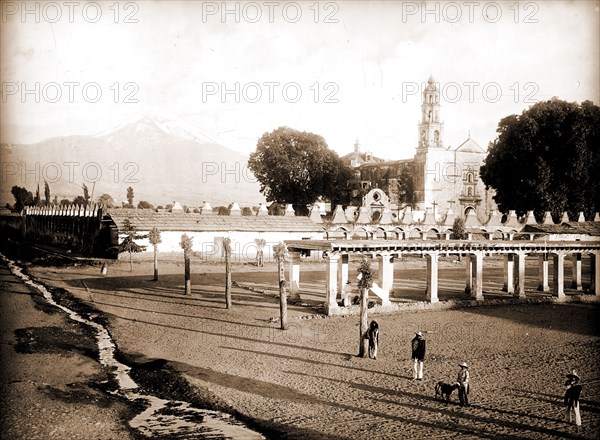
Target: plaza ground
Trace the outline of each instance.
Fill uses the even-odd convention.
[[[225,309],[223,267],[219,264],[193,263],[192,295],[183,295],[183,261],[161,262],[159,282],[152,282],[152,262],[136,261],[131,272],[127,261],[112,262],[105,277],[97,265],[32,266],[29,271],[46,284],[64,288],[108,317],[111,332],[124,358],[140,365],[160,358],[184,376],[198,394],[219,408],[229,409],[253,420],[267,434],[290,438],[452,438],[459,434],[465,438],[598,438],[600,423],[600,336],[598,303],[521,304],[371,315],[381,325],[380,350],[377,360],[358,358],[359,316],[323,318],[318,307],[324,300],[325,276],[323,263],[309,262],[301,268],[302,304],[289,304],[289,331],[279,331],[279,302],[276,296],[276,266],[270,262],[262,269],[249,264],[234,264],[233,309]],[[424,301],[425,261],[417,258],[396,264],[393,302]],[[446,405],[434,398],[434,384],[439,380],[454,381],[461,361],[469,362],[472,379],[471,407],[464,408],[452,403]],[[582,431],[564,422],[562,402],[564,375],[575,368],[583,378]],[[440,265],[440,300],[464,298],[464,265],[444,260]],[[428,342],[424,382],[413,382],[410,360],[410,341],[416,330],[423,331]],[[500,291],[502,280],[502,260],[486,259],[484,269],[484,296],[491,298],[511,298]],[[527,268],[526,286],[528,297],[544,296],[537,292],[537,259],[530,259]],[[70,358],[61,358],[55,366],[74,361]],[[589,278],[584,264],[584,281]]]

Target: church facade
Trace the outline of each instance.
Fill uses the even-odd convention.
[[[431,76],[423,91],[421,110],[421,120],[418,125],[418,144],[413,159],[390,161],[384,161],[366,153],[361,153],[358,141],[353,152],[342,158],[346,163],[354,168],[356,180],[352,193],[352,204],[360,204],[365,193],[374,188],[380,188],[388,194],[394,210],[398,211],[407,205],[416,210],[424,211],[430,209],[437,218],[441,218],[450,210],[456,215],[463,216],[473,210],[481,220],[486,220],[496,208],[492,190],[487,190],[479,175],[479,169],[482,165],[488,153],[470,137],[456,147],[444,147],[444,125],[440,118],[440,89]]]

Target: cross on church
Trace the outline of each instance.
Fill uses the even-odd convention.
[[[453,209],[453,206],[455,202],[455,200],[449,200],[447,201],[450,205],[450,209]]]
[[[434,217],[436,213],[436,208],[438,204],[434,201],[432,202]]]

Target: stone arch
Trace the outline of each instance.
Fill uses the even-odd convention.
[[[382,227],[376,227],[373,231],[373,238],[378,239],[376,238],[380,238],[387,239],[387,234],[386,230]]]
[[[437,239],[439,236],[440,231],[436,228],[434,227],[427,229],[427,233],[426,235],[427,239]]]
[[[367,239],[371,238],[372,234],[373,233],[366,228],[362,226],[360,226],[356,228],[352,231],[351,239]]]
[[[476,212],[475,208],[471,205],[469,205],[465,207],[463,213],[464,211],[464,216],[467,217],[472,210],[473,213],[477,213]]]

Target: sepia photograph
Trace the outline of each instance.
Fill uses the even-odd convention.
[[[403,1],[399,0],[200,1],[194,0],[0,0],[0,440],[274,439],[599,439],[600,429],[600,1],[594,0]]]

